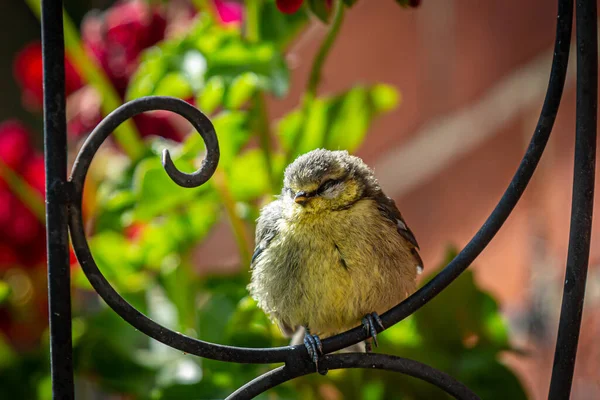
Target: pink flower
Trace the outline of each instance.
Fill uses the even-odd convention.
[[[214,0],[214,5],[217,11],[222,22],[226,24],[237,24],[242,22],[243,18],[244,10],[243,6],[240,2],[223,0]]]
[[[67,100],[67,131],[70,136],[77,138],[87,134],[92,131],[102,118],[101,111],[101,105],[102,99],[98,93],[94,88],[88,86],[83,88],[70,96]]]

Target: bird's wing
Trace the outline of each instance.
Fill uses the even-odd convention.
[[[283,208],[282,204],[280,200],[277,200],[272,202],[263,208],[257,222],[255,241],[256,245],[251,261],[251,268],[256,260],[260,255],[268,246],[271,241],[278,233],[277,222],[281,217]]]
[[[396,224],[397,232],[407,241],[408,241],[411,247],[411,251],[417,263],[419,269],[423,270],[423,262],[418,252],[419,248],[419,245],[413,233],[408,226],[397,207],[394,201],[383,193],[381,191],[375,198],[379,209],[382,215]]]

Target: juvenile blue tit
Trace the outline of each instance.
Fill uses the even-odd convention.
[[[362,324],[377,345],[375,324],[383,326],[378,314],[387,311],[410,295],[416,289],[416,277],[424,265],[418,253],[419,245],[392,199],[384,194],[371,169],[359,158],[345,152],[317,149],[299,157],[285,169],[284,186],[280,196],[261,210],[256,229],[256,247],[251,261],[252,278],[248,288],[251,295],[287,336],[291,336],[299,329],[305,329],[303,342],[316,365],[322,350],[320,338],[331,336]],[[370,351],[370,340],[365,348]]]

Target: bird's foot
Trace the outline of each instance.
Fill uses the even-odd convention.
[[[377,348],[378,346],[376,326],[376,323],[381,329],[385,329],[382,321],[376,312],[371,313],[366,315],[362,320],[362,325],[365,330],[369,333],[370,337],[372,337],[373,343]],[[371,352],[372,349],[370,341],[365,341],[366,349],[367,352]]]
[[[320,338],[316,335],[312,335],[308,329],[306,329],[304,340],[304,344],[306,348],[311,359],[315,365],[316,371],[320,373],[318,365],[319,355],[323,354],[323,350],[322,345]]]

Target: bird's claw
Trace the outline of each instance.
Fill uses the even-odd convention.
[[[323,349],[322,344],[320,338],[316,335],[311,335],[309,331],[307,330],[304,337],[304,344],[306,348],[311,359],[315,365],[317,373],[319,369],[318,365],[319,355],[323,354]]]
[[[372,337],[375,347],[378,347],[377,335],[377,331],[375,325],[376,323],[382,330],[385,329],[383,323],[381,319],[376,312],[371,312],[373,313],[368,314],[362,319],[362,323],[363,327],[368,333],[370,337]],[[367,352],[370,352],[370,343],[367,343]]]

